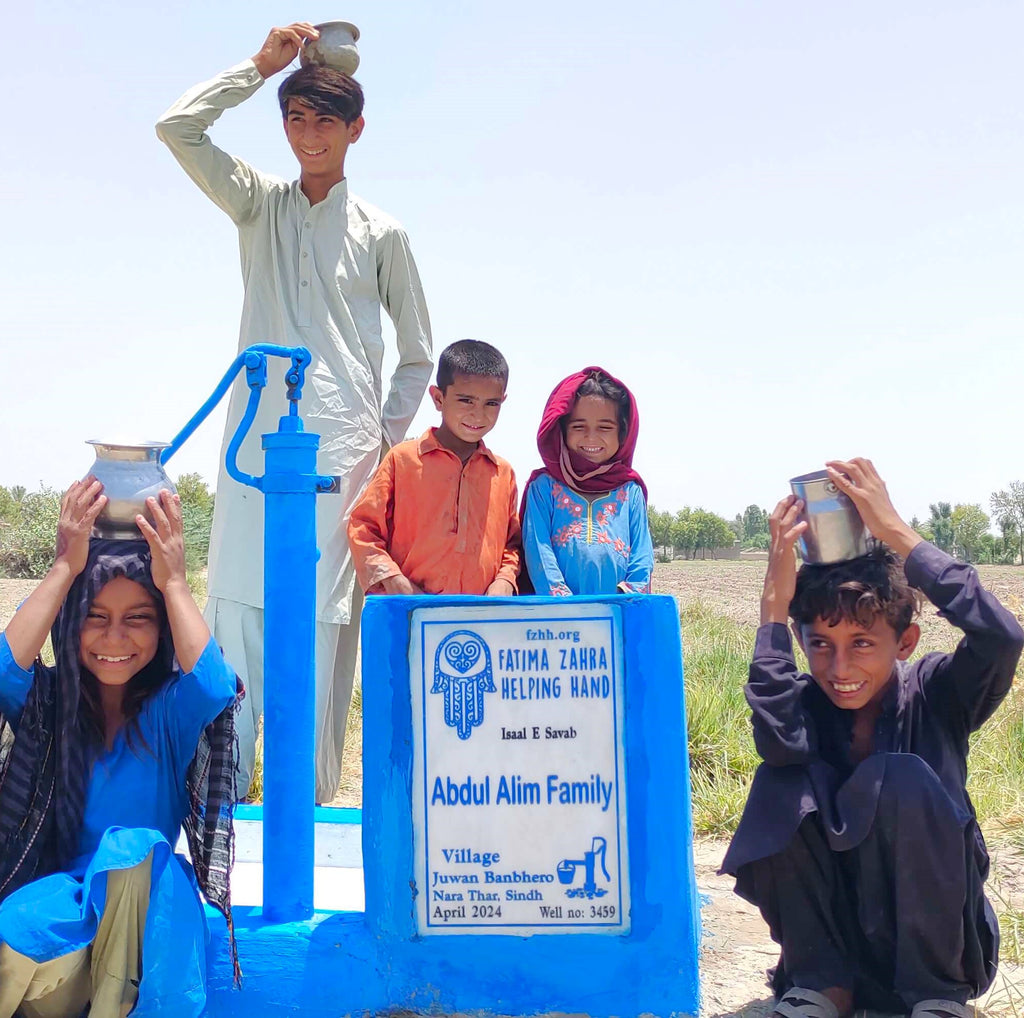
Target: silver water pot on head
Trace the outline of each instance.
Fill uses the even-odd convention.
[[[805,507],[799,519],[809,524],[799,539],[801,557],[808,563],[825,564],[848,560],[867,554],[870,547],[869,535],[853,501],[835,485],[826,471],[822,470],[791,478],[790,483],[793,493],[804,502]]]
[[[132,443],[88,440],[95,450],[96,458],[89,472],[102,483],[108,502],[97,519],[93,531],[94,536],[106,538],[136,540],[144,539],[134,518],[140,513],[152,522],[145,500],[150,496],[157,497],[162,488],[175,493],[176,488],[164,470],[160,460],[161,452],[170,446],[168,442],[145,441]]]
[[[311,64],[318,64],[334,68],[349,76],[354,74],[359,65],[360,59],[356,44],[360,37],[360,30],[354,24],[344,21],[332,21],[314,25],[319,34],[318,40],[306,42],[299,52],[300,64],[305,67]]]

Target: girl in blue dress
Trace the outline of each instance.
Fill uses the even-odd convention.
[[[234,792],[233,718],[237,679],[214,643],[186,583],[180,501],[167,491],[147,502],[154,524],[136,517],[145,541],[90,541],[91,527],[106,501],[99,483],[90,478],[72,485],[62,501],[55,563],[0,636],[0,741],[4,756],[0,778],[0,1018],[66,1018],[164,1014],[193,1018],[204,1009],[206,926],[196,882],[229,919],[230,824]],[[184,821],[195,870],[173,852]],[[45,667],[38,656],[50,631],[56,666]]]
[[[649,593],[654,559],[647,514],[646,487],[631,465],[638,433],[638,412],[631,392],[618,380],[599,367],[588,367],[559,383],[546,404],[538,434],[538,447],[545,466],[532,474],[525,489],[521,515],[526,565],[535,593],[562,597],[576,594]]]

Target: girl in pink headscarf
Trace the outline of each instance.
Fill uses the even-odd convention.
[[[653,547],[647,519],[646,486],[631,465],[638,432],[638,413],[630,390],[600,367],[588,367],[559,383],[547,401],[538,434],[538,448],[545,466],[532,474],[525,489],[521,515],[525,556],[529,576],[536,593],[563,596],[622,592],[649,593],[653,562]]]

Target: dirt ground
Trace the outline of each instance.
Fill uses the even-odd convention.
[[[708,838],[696,838],[694,846],[697,886],[701,895],[702,941],[700,960],[703,1017],[710,1018],[758,1018],[771,1012],[772,1003],[765,972],[777,961],[777,952],[757,911],[732,893],[732,878],[716,875],[727,842]],[[757,625],[758,601],[765,568],[763,562],[726,561],[660,563],[655,570],[655,591],[675,595],[682,607],[699,600],[725,616],[746,625]],[[978,1005],[987,1015],[1024,1015],[1024,967],[1003,965],[991,990]],[[1013,846],[992,845],[993,878],[1001,894],[1019,905],[1024,899],[1024,860]],[[1019,613],[1024,602],[1024,567],[981,567],[982,581]],[[361,772],[358,728],[351,727],[345,754],[345,776],[338,804],[357,804]],[[0,580],[0,627],[4,626],[22,599],[35,587],[34,581]],[[928,612],[921,624],[937,632],[947,625]]]
[[[701,1013],[704,1018],[761,1018],[771,1012],[773,1003],[765,972],[778,961],[778,948],[767,935],[766,927],[756,910],[732,892],[733,878],[716,874],[728,843],[717,839],[696,838],[694,845],[696,880],[701,899],[702,935],[700,962],[702,1005]],[[1003,964],[1000,968],[992,988],[976,1005],[979,1011],[990,1016],[1017,1016],[1024,1012],[1024,967]],[[995,847],[993,851],[993,871],[997,880],[1010,877],[1015,883],[1019,878],[1021,860],[1017,851]],[[1000,885],[1005,893],[1007,886],[1005,882]]]
[[[0,627],[5,627],[8,621],[22,600],[28,596],[38,583],[33,580],[22,580],[0,579]]]

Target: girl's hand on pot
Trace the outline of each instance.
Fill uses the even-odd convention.
[[[63,496],[57,528],[56,551],[56,560],[65,563],[73,576],[79,575],[86,565],[92,528],[98,516],[109,500],[102,493],[103,485],[91,475],[82,480],[73,482]]]
[[[142,514],[136,515],[136,523],[150,547],[152,558],[152,574],[154,585],[166,595],[168,586],[176,580],[186,583],[185,555],[180,497],[163,488],[159,494],[159,500],[151,496],[147,499],[147,507],[154,520],[152,525]]]

